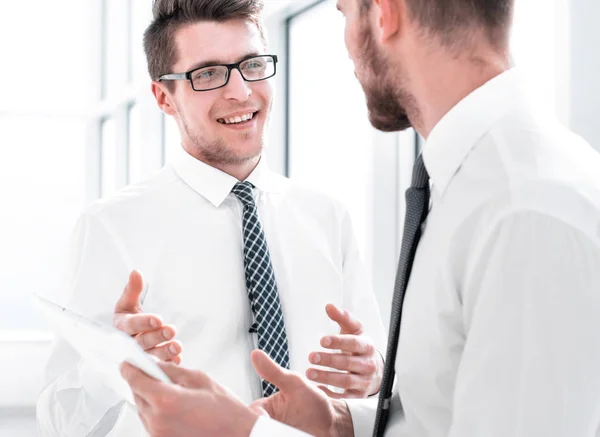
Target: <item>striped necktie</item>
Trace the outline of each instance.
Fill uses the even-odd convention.
[[[237,182],[232,191],[243,204],[243,231],[245,276],[248,295],[255,322],[250,329],[250,333],[257,333],[258,341],[258,348],[266,353],[283,368],[289,369],[289,353],[285,325],[279,295],[267,244],[259,219],[258,212],[253,195],[253,185],[249,182]],[[276,392],[277,388],[269,382],[262,380],[263,397],[267,397]]]

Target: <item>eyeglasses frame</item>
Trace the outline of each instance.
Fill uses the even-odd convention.
[[[230,79],[232,70],[236,68],[245,82],[259,82],[270,78],[276,75],[278,58],[277,55],[265,54],[263,55],[253,55],[245,58],[236,63],[230,64],[213,64],[195,68],[184,73],[176,73],[166,74],[159,77],[157,81],[170,80],[189,80],[190,83],[193,90],[197,92],[210,91],[224,87],[227,85]],[[192,78],[193,73],[199,70],[211,67],[228,67],[227,76],[224,84],[217,87],[206,89],[195,89]],[[273,60],[273,65],[274,69],[273,74],[264,78],[251,80],[247,79],[246,78],[241,70],[240,65],[249,60],[255,58],[260,58],[263,57],[271,57]]]

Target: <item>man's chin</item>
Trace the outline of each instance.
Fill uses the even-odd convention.
[[[260,158],[263,151],[263,147],[254,147],[252,148],[241,148],[234,151],[230,154],[231,159],[232,163],[242,164],[247,163],[253,161],[258,161]]]
[[[369,112],[369,118],[370,122],[374,128],[380,131],[385,132],[398,132],[406,130],[412,127],[411,123],[407,116],[403,114],[396,117],[384,116],[380,116],[373,112]]]

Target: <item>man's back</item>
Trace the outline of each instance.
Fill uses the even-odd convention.
[[[529,105],[520,86],[517,71],[509,71],[485,85],[456,106],[433,131],[423,153],[432,183],[432,206],[417,254],[404,309],[397,367],[399,391],[411,436],[520,435],[595,435],[596,429],[576,429],[577,424],[600,424],[600,384],[595,376],[600,365],[600,354],[595,346],[600,340],[600,177],[600,156],[579,138],[558,125],[558,121]],[[557,411],[556,417],[544,417],[544,411]],[[394,435],[394,425],[389,426],[389,435]]]

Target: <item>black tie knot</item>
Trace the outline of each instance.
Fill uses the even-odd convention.
[[[254,186],[248,181],[243,181],[245,182],[240,182],[236,183],[232,190],[232,192],[242,203],[245,207],[254,206],[253,190]]]

